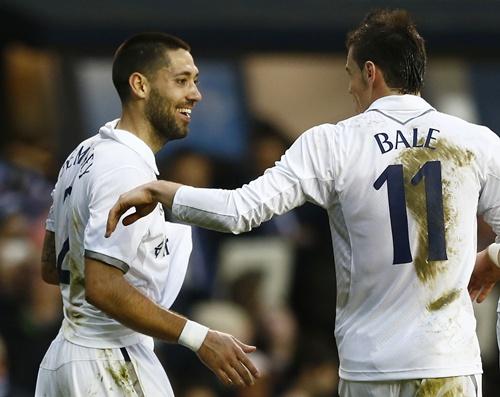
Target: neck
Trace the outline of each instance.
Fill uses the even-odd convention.
[[[372,93],[371,103],[372,103],[379,99],[387,96],[400,95],[405,95],[399,89],[395,88],[390,88],[386,86],[384,86],[377,89],[374,89]],[[412,94],[420,97],[420,93],[415,93],[417,94]]]
[[[144,112],[128,107],[124,104],[122,111],[122,116],[117,124],[116,128],[125,130],[135,135],[146,143],[155,154],[166,144],[166,140],[162,139],[156,132],[148,120],[145,119]]]

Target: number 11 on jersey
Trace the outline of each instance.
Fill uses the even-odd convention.
[[[425,185],[428,245],[428,261],[447,260],[445,233],[442,190],[441,161],[427,161],[411,179],[411,184],[416,185],[424,179]],[[406,201],[403,165],[399,164],[388,166],[377,179],[373,185],[376,190],[380,189],[387,180],[388,199],[394,254],[393,264],[400,264],[412,262],[413,258],[410,250]]]

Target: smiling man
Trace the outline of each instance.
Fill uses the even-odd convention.
[[[178,38],[160,33],[144,33],[135,36],[123,43],[116,52],[113,63],[113,81],[122,103],[122,117],[104,125],[97,135],[81,143],[70,155],[62,166],[53,195],[53,203],[47,222],[42,261],[42,273],[45,281],[60,285],[63,301],[64,317],[60,332],[50,347],[40,366],[35,396],[63,397],[88,395],[111,396],[174,396],[169,381],[153,350],[153,337],[181,344],[195,351],[203,362],[226,384],[251,385],[258,373],[246,354],[256,348],[244,344],[229,335],[211,330],[168,310],[182,285],[191,249],[191,234],[188,226],[165,222],[162,207],[156,205],[151,214],[130,228],[121,227],[111,239],[103,238],[109,206],[124,192],[138,184],[156,180],[157,170],[154,154],[169,141],[185,137],[188,132],[192,109],[202,98],[197,86],[198,72],[187,44]]]
[[[278,162],[260,177],[236,190],[198,189],[164,181],[157,181],[141,186],[122,196],[110,212],[107,228],[109,236],[123,213],[134,206],[137,211],[124,217],[123,224],[133,223],[150,212],[159,200],[170,207],[178,218],[187,222],[222,231],[237,233],[248,231],[274,216],[288,211],[308,201],[323,207],[329,215],[335,259],[337,285],[336,338],[340,361],[340,396],[345,397],[365,397],[481,396],[481,363],[471,300],[467,288],[476,257],[476,214],[480,212],[500,237],[500,139],[489,129],[440,112],[420,97],[426,63],[424,42],[406,11],[400,10],[380,10],[369,14],[347,38],[349,89],[354,98],[359,114],[336,124],[319,125],[303,133]],[[489,267],[477,275],[479,286],[486,282],[482,273],[490,273]],[[493,246],[490,255],[498,264],[498,248]]]

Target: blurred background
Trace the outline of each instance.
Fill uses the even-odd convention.
[[[111,83],[111,61],[114,50],[124,39],[137,32],[158,30],[178,35],[190,44],[200,73],[203,101],[196,107],[188,139],[173,142],[157,155],[162,177],[197,186],[237,187],[270,167],[301,132],[316,124],[338,121],[354,114],[353,102],[347,92],[344,39],[347,31],[355,27],[373,6],[398,6],[410,10],[427,44],[429,62],[423,96],[438,109],[500,131],[500,1],[482,0],[481,5],[471,0],[410,1],[326,0],[251,1],[67,0],[0,0],[0,397],[33,395],[38,365],[61,322],[61,305],[58,288],[46,285],[41,281],[39,259],[51,190],[61,163],[78,142],[96,133],[103,123],[120,116],[120,103]],[[187,279],[173,309],[213,327],[226,331],[260,347],[254,357],[265,376],[255,387],[243,390],[223,388],[189,350],[157,342],[156,349],[179,397],[324,397],[337,395],[338,361],[333,333],[336,295],[333,257],[326,213],[315,207],[306,205],[243,236],[234,237],[193,228],[194,247]],[[483,378],[484,397],[499,396],[500,384],[495,329],[498,290],[484,303],[476,307],[485,374]],[[491,230],[479,220],[478,245],[481,249],[493,240]]]

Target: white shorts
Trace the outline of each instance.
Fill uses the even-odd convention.
[[[52,343],[40,365],[35,393],[35,397],[87,397],[92,396],[99,397],[103,396],[116,397],[173,397],[174,394],[167,376],[157,357],[149,347],[143,344],[132,345],[125,348],[105,349],[92,348],[76,345],[66,340],[60,333]]]
[[[344,397],[428,397],[454,396],[473,397],[482,397],[482,390],[481,375],[472,375],[468,376],[463,376],[444,378],[439,378],[412,380],[371,382],[363,382],[351,381],[340,379],[339,388],[339,396]]]

